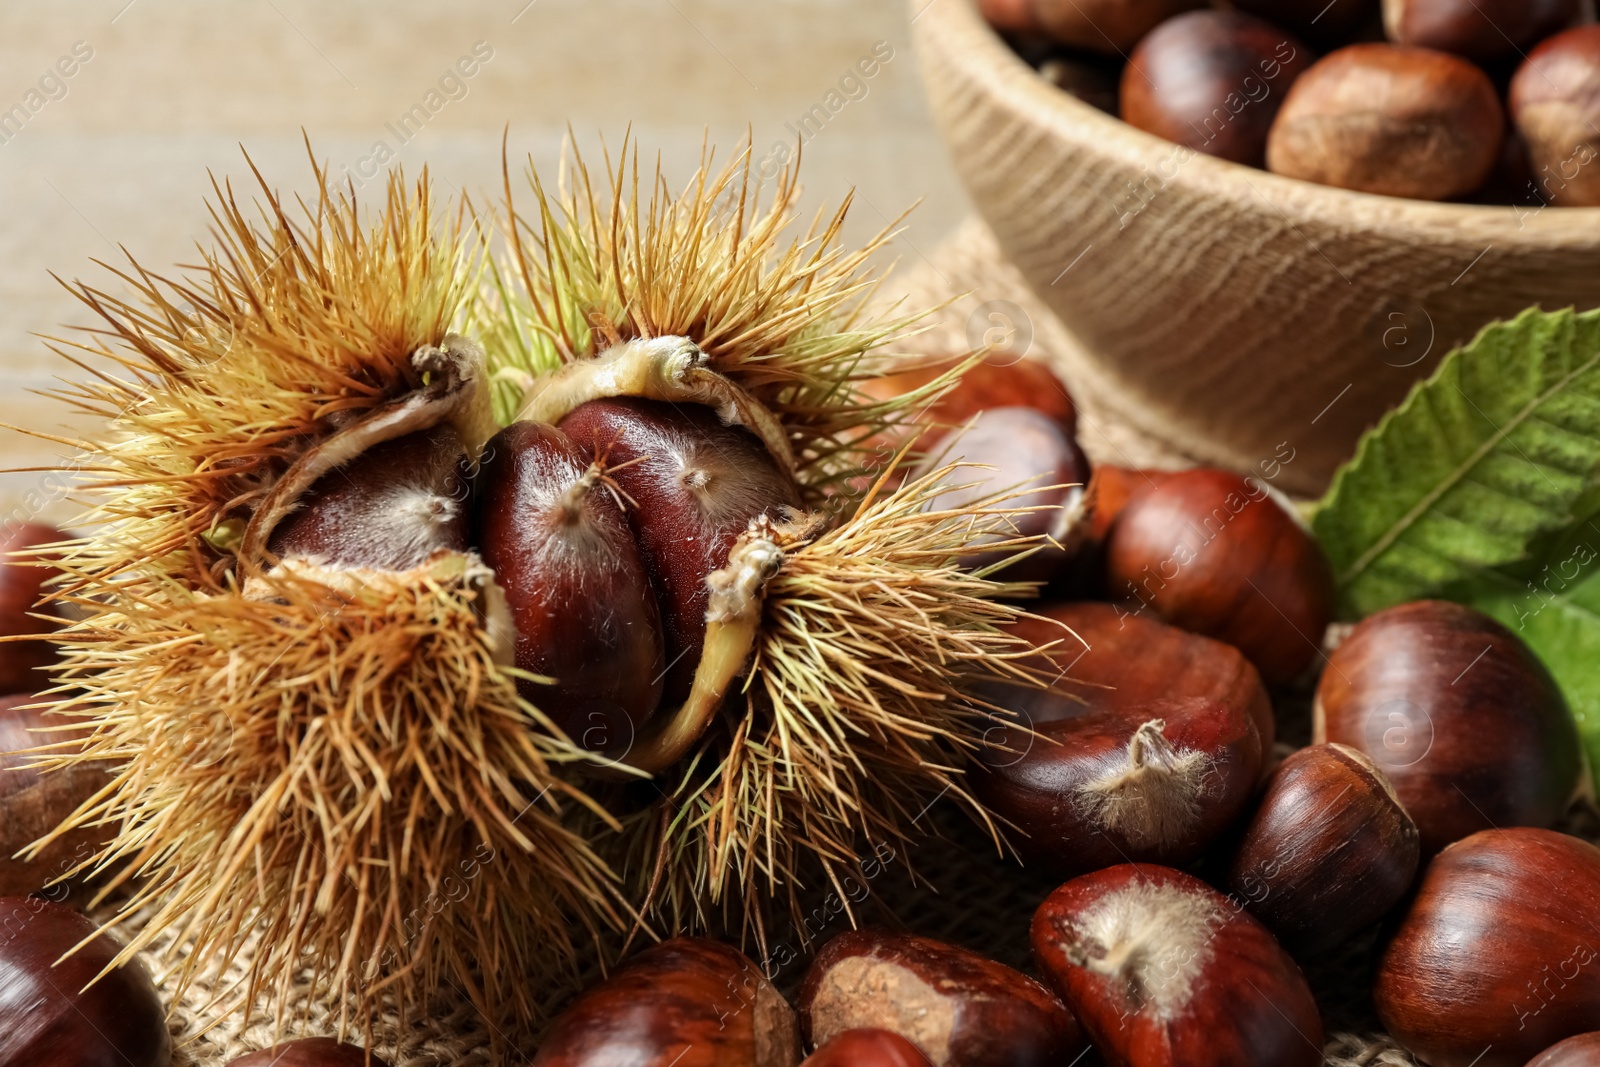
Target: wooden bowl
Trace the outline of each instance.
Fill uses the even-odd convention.
[[[1428,203],[1351,192],[1294,180],[1191,152],[1122,123],[1048,84],[981,20],[971,0],[911,0],[914,34],[931,104],[964,182],[1004,252],[1079,344],[1077,350],[1057,354],[1071,385],[1107,399],[1140,432],[1206,462],[1247,471],[1288,447],[1295,455],[1276,484],[1291,493],[1318,494],[1358,438],[1451,348],[1489,323],[1532,306],[1589,308],[1600,304],[1600,208],[1521,208]]]

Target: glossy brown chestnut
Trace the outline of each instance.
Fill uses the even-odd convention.
[[[98,929],[89,918],[70,908],[34,897],[0,897],[0,1064],[33,1067],[168,1067],[172,1050],[163,1007],[146,968],[137,959],[97,979],[122,948],[109,934],[101,935],[58,964],[62,957]]]
[[[1378,0],[1235,0],[1234,7],[1282,26],[1307,40],[1325,45],[1346,45],[1367,23],[1375,22],[1379,9]]]
[[[1332,948],[1383,918],[1403,897],[1415,878],[1420,858],[1419,833],[1382,772],[1364,754],[1342,745],[1315,745],[1292,753],[1274,772],[1230,862],[1227,879],[1231,892],[1293,952],[1315,953]]]
[[[1088,489],[1091,511],[1090,539],[1095,542],[1103,541],[1117,517],[1132,498],[1145,490],[1161,484],[1172,476],[1172,472],[1111,466],[1102,464],[1095,467]]]
[[[830,1042],[843,1033],[865,1027],[887,1028],[910,1040],[935,1067],[1042,1067],[1068,1062],[1086,1048],[1079,1026],[1055,995],[1030,977],[966,949],[919,936],[862,930],[843,933],[825,944],[809,969],[798,1000],[802,1031],[812,1043]]]
[[[555,1022],[530,1067],[681,1067],[793,1067],[801,1057],[795,1013],[752,960],[727,945],[704,939],[678,937],[645,950],[599,985],[587,991]]]
[[[1060,43],[1071,47],[1109,53],[1127,53],[1147,33],[1172,16],[1204,6],[1204,0],[1033,0],[1034,15],[1045,33]]]
[[[1146,606],[1168,623],[1232,644],[1248,657],[1269,685],[1295,678],[1317,657],[1325,628],[1333,616],[1332,572],[1319,546],[1259,480],[1205,468],[1179,472],[1128,501],[1106,539],[1106,580],[1110,595]]]
[[[1261,19],[1240,12],[1204,10],[1182,14],[1161,24],[1141,40],[1123,71],[1120,96],[1121,117],[1131,125],[1203,153],[1254,166],[1263,166],[1269,130],[1291,84],[1313,61],[1309,49],[1292,35]]]
[[[67,536],[56,527],[26,522],[0,537],[0,636],[43,635],[59,629],[58,608],[40,604],[44,583],[57,573],[54,568],[41,566],[13,555],[63,540]],[[47,687],[50,679],[40,670],[58,661],[55,645],[43,640],[0,643],[0,693],[30,692]]]
[[[90,858],[109,835],[108,828],[82,827],[59,837],[37,855],[26,859],[17,854],[56,829],[65,818],[112,780],[108,769],[81,763],[47,772],[34,766],[45,754],[25,755],[23,751],[83,736],[82,731],[62,732],[60,728],[76,724],[71,718],[25,707],[39,699],[29,693],[0,697],[0,896],[22,896],[40,891]],[[63,890],[50,890],[52,896]]]
[[[482,464],[476,513],[477,542],[505,595],[515,629],[515,662],[519,668],[554,680],[553,684],[523,680],[518,685],[524,696],[553,719],[574,742],[591,751],[623,751],[658,708],[665,665],[661,619],[650,580],[623,509],[623,495],[609,484],[603,465],[585,460],[567,437],[554,427],[519,421],[500,431],[490,442]]]
[[[1586,25],[1551,37],[1531,52],[1510,83],[1509,102],[1512,117],[1527,149],[1535,195],[1541,201],[1561,205],[1600,206],[1600,26]]]
[[[458,434],[446,424],[378,444],[346,464],[317,479],[296,510],[276,525],[268,539],[268,551],[281,558],[399,571],[419,566],[438,548],[465,552],[469,546],[467,455]]]
[[[1518,1067],[1557,1041],[1593,1030],[1600,1009],[1600,849],[1574,837],[1531,827],[1479,832],[1447,848],[1427,867],[1410,908],[1379,953],[1373,991],[1378,1015],[1390,1033],[1431,1067]]]
[[[1566,1039],[1553,1046],[1528,1063],[1527,1067],[1600,1067],[1600,1030]]]
[[[1499,158],[1506,124],[1499,97],[1487,75],[1468,61],[1446,53],[1400,45],[1371,43],[1348,46],[1321,59],[1297,80],[1277,116],[1268,140],[1267,167],[1278,174],[1358,191],[1429,200],[1442,200],[1469,195],[1489,178]]]
[[[1562,814],[1579,783],[1580,761],[1577,729],[1561,693],[1544,667],[1516,636],[1493,620],[1467,607],[1440,601],[1419,601],[1381,611],[1358,624],[1331,657],[1318,686],[1314,710],[1314,738],[1351,746],[1367,754],[1385,773],[1420,832],[1424,857],[1473,832],[1491,827],[1549,826]]]
[[[844,1031],[825,1043],[803,1062],[802,1067],[933,1067],[928,1058],[912,1043],[894,1032],[881,1029],[862,1028]]]
[[[1046,366],[1006,351],[997,351],[964,372],[956,386],[926,405],[910,425],[922,431],[917,444],[924,449],[930,448],[945,432],[965,425],[973,416],[993,408],[1022,406],[1035,408],[1055,421],[1068,436],[1075,434],[1077,423],[1076,406],[1063,384]],[[932,383],[940,374],[948,372],[959,362],[953,360],[863,382],[858,388],[869,399],[883,401],[895,399]],[[885,459],[889,459],[909,435],[905,432],[882,435]]]
[[[342,1043],[330,1038],[310,1038],[277,1045],[230,1061],[227,1067],[387,1067],[385,1061],[356,1046]]]
[[[1057,875],[1080,873],[1131,859],[1182,864],[1194,858],[1244,812],[1260,776],[1271,728],[1271,708],[1255,670],[1235,649],[1107,604],[1083,603],[1039,607],[1040,620],[1025,620],[1016,631],[1035,643],[1062,642],[1051,654],[1066,679],[1050,690],[996,689],[983,695],[1012,714],[1025,729],[993,727],[989,741],[1006,747],[989,751],[970,781],[974,792],[994,814],[1015,828],[1013,843],[1027,864]]]
[[[1483,63],[1521,54],[1544,38],[1572,24],[1581,9],[1580,0],[1382,0],[1385,30],[1390,41],[1452,53]]]
[[[752,520],[765,514],[779,520],[801,503],[794,479],[782,471],[755,435],[739,427],[724,426],[711,409],[697,404],[676,405],[630,398],[589,401],[565,416],[559,425],[588,462],[602,461],[629,505],[627,515],[643,560],[657,592],[665,638],[664,700],[675,705],[687,696],[702,654],[709,598],[706,576],[727,565],[730,548]]]
[[[1055,421],[1032,407],[1007,407],[984,410],[964,427],[941,439],[911,474],[917,478],[953,463],[964,464],[944,477],[948,486],[927,504],[930,511],[957,510],[982,504],[1022,512],[1007,519],[1004,531],[985,536],[992,541],[1028,536],[1047,536],[1051,544],[1005,567],[999,576],[1016,581],[1047,581],[1061,570],[1086,535],[1088,520],[1084,487],[1090,476],[1088,460],[1069,434]],[[1005,562],[1020,550],[1012,546],[965,557],[963,564],[974,570]],[[1027,491],[1004,497],[1025,486]]]
[[[1098,1049],[1117,1067],[1321,1067],[1323,1030],[1317,1006],[1296,964],[1256,919],[1194,877],[1165,867],[1124,864],[1077,878],[1056,889],[1037,910],[1030,929],[1034,953],[1046,975],[1087,1030]]]

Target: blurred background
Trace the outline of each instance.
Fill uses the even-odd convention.
[[[454,0],[450,4],[361,0],[52,0],[50,4],[0,2],[0,204],[0,421],[59,434],[83,428],[64,405],[32,395],[68,369],[36,335],[87,322],[86,312],[50,275],[112,284],[95,260],[125,264],[124,249],[153,270],[192,260],[196,241],[207,241],[209,172],[248,187],[246,149],[272,185],[287,194],[313,190],[302,131],[333,174],[374,192],[390,168],[430,166],[440,192],[493,200],[499,195],[502,134],[508,129],[512,167],[552,174],[570,126],[580,148],[597,156],[602,137],[615,149],[628,129],[649,158],[658,152],[674,186],[691,175],[705,135],[726,154],[752,134],[758,161],[805,136],[804,208],[811,210],[858,191],[847,240],[865,238],[921,199],[890,256],[910,266],[956,225],[969,209],[925,104],[909,40],[911,12],[904,0]],[[45,464],[65,450],[5,431],[0,467]],[[0,474],[0,506],[9,510],[41,485],[38,474]],[[69,520],[71,507],[46,492],[36,511]]]

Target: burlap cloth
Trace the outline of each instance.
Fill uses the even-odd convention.
[[[858,921],[906,929],[970,946],[1025,970],[1030,967],[1027,933],[1032,912],[1054,885],[1009,861],[951,804],[931,808],[925,819],[934,835],[887,864],[858,910]],[[909,307],[931,306],[959,294],[909,346],[926,352],[957,353],[989,341],[1007,341],[1036,358],[1048,359],[1067,345],[1064,327],[1033,297],[1019,275],[1001,259],[992,237],[980,223],[968,222],[940,247],[917,252],[888,288]],[[489,1029],[462,997],[446,996],[402,1025],[392,1010],[379,1019],[372,1048],[396,1067],[525,1067],[536,1049],[537,1033],[501,1034],[507,1052],[491,1054]],[[1344,1067],[1417,1063],[1381,1033],[1367,994],[1375,935],[1367,934],[1327,959],[1307,961],[1306,971],[1316,993],[1328,1033],[1327,1064]],[[267,1017],[217,1019],[206,1003],[211,990],[227,982],[223,974],[215,985],[195,989],[173,1008],[172,1028],[178,1040],[177,1067],[216,1067],[272,1041],[274,1027]],[[1131,466],[1178,467],[1194,463],[1178,449],[1132,430],[1116,417],[1116,400],[1083,387],[1064,372],[1079,407],[1082,445],[1095,461]],[[1284,740],[1297,745],[1309,740],[1307,688],[1280,701]],[[290,1011],[297,1019],[286,1036],[329,1034],[335,1027],[329,1006],[303,1000]],[[1572,812],[1565,829],[1600,841],[1600,816],[1588,807]],[[777,976],[780,987],[792,996],[804,971],[804,958]],[[848,926],[842,915],[821,932],[820,941]],[[553,994],[551,1008],[558,1008],[561,994]]]

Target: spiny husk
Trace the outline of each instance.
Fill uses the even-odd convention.
[[[322,180],[318,197],[295,222],[263,182],[259,218],[250,217],[227,185],[216,186],[216,246],[180,279],[165,279],[135,265],[117,273],[135,292],[124,300],[83,284],[74,289],[106,325],[55,347],[76,361],[109,360],[129,376],[102,374],[64,394],[110,422],[104,443],[82,442],[91,534],[64,550],[62,598],[84,617],[63,635],[62,705],[94,725],[93,741],[61,761],[110,759],[122,765],[116,783],[64,826],[106,823],[118,831],[91,866],[143,880],[122,915],[161,901],[128,952],[173,929],[194,962],[256,943],[241,1006],[261,990],[281,1009],[295,973],[304,968],[363,1024],[388,987],[408,1006],[442,985],[462,989],[492,1018],[535,1018],[544,1006],[529,978],[572,956],[587,928],[624,922],[611,875],[584,839],[565,828],[564,809],[589,803],[557,770],[574,752],[517,693],[500,639],[486,623],[487,573],[473,556],[444,556],[410,573],[263,571],[261,561],[235,556],[242,531],[277,479],[336,431],[426,388],[413,354],[445,343],[478,279],[479,249],[465,238],[462,214],[441,225],[425,177],[412,188],[395,174],[374,219]],[[184,963],[175,975],[179,988],[196,973]]]
[[[580,153],[573,152],[570,175],[552,191],[529,169],[534,208],[530,218],[519,211],[507,168],[503,225],[511,251],[509,264],[489,267],[494,289],[480,331],[496,376],[496,408],[503,422],[512,417],[533,379],[571,362],[587,359],[626,340],[684,336],[706,353],[708,369],[724,376],[775,415],[791,436],[798,480],[814,495],[833,492],[858,475],[867,460],[866,443],[959,377],[952,373],[907,397],[882,402],[860,395],[854,384],[907,365],[906,357],[887,357],[882,347],[903,336],[921,316],[878,319],[864,308],[879,283],[869,263],[894,235],[892,224],[858,248],[846,249],[838,242],[851,198],[794,237],[798,163],[779,172],[767,196],[752,176],[753,154],[747,147],[719,170],[708,151],[680,194],[672,194],[658,166],[642,190],[639,154],[625,143],[615,163],[606,154],[604,176],[597,182]]]
[[[1001,709],[973,695],[980,682],[1039,687],[1054,680],[1041,672],[1037,648],[1007,631],[1026,611],[999,598],[1031,595],[1032,586],[1000,583],[961,567],[971,554],[1010,547],[1020,553],[1039,547],[1036,539],[1007,537],[1018,515],[1037,508],[1013,508],[1009,492],[959,511],[936,510],[936,498],[961,476],[953,463],[891,490],[883,478],[848,519],[811,540],[790,545],[784,566],[767,586],[763,621],[745,694],[651,809],[629,821],[635,889],[667,928],[711,924],[711,905],[735,909],[734,923],[766,949],[770,898],[786,899],[801,931],[801,890],[816,877],[840,890],[884,845],[903,855],[929,806],[945,797],[968,808],[1001,844],[1001,834],[963,786],[964,772],[993,736],[1015,740],[1015,724],[997,717]]]

